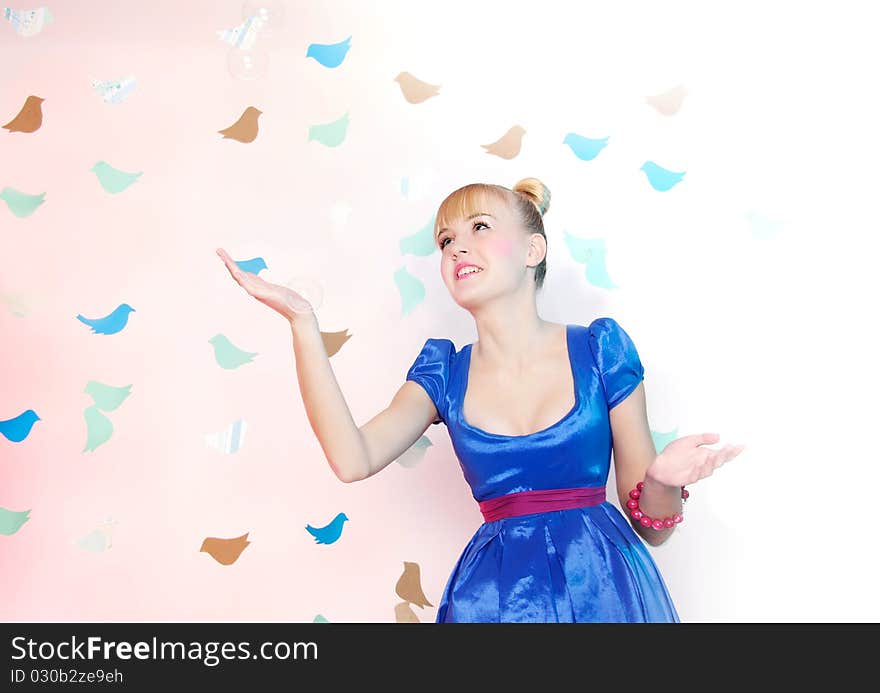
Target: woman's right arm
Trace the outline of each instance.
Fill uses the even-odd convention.
[[[347,483],[368,478],[398,458],[417,440],[437,417],[436,408],[426,391],[415,382],[405,381],[389,405],[360,428],[356,425],[331,367],[314,311],[309,301],[289,287],[268,282],[257,275],[241,269],[223,248],[218,248],[217,252],[235,281],[249,294],[286,318],[291,326],[298,381],[308,420],[333,471],[340,480]]]
[[[331,367],[314,313],[302,313],[290,320],[299,386],[308,420],[334,473],[342,481],[348,483],[365,479],[373,475],[398,458],[413,445],[437,417],[435,405],[422,387],[411,381],[405,381],[388,406],[360,428],[356,425]]]

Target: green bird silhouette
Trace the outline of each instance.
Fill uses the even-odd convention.
[[[89,381],[84,391],[92,397],[96,408],[105,411],[112,411],[119,407],[124,400],[129,396],[132,385],[117,387],[108,385],[95,381]]]
[[[115,194],[124,191],[142,175],[142,172],[134,173],[130,173],[119,170],[102,161],[98,161],[90,170],[95,173],[102,187],[108,192]]]
[[[349,121],[347,113],[335,121],[329,123],[313,125],[309,127],[308,141],[315,140],[329,147],[333,147],[337,146],[343,142],[346,135]]]
[[[0,534],[11,535],[17,532],[20,528],[29,518],[30,510],[18,512],[12,511],[0,506]]]
[[[103,414],[98,409],[96,405],[84,409],[84,415],[87,427],[87,440],[85,449],[81,452],[93,451],[99,446],[108,441],[112,435],[114,428],[111,421]]]
[[[433,216],[425,226],[413,234],[402,238],[400,242],[400,248],[401,254],[410,254],[420,256],[427,256],[438,250],[438,246],[435,242],[434,235],[434,228],[436,220]]]
[[[225,369],[234,369],[252,361],[258,353],[245,351],[232,344],[226,336],[219,333],[207,341],[213,345],[215,359],[219,366]]]
[[[9,187],[5,187],[0,193],[0,198],[4,201],[11,212],[19,218],[25,218],[34,212],[43,202],[46,193],[32,195],[24,193]]]

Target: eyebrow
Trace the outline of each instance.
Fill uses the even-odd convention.
[[[466,222],[479,216],[486,216],[490,217],[494,219],[495,218],[493,215],[486,213],[478,212],[467,217]],[[439,229],[436,238],[437,238],[445,231],[450,230],[446,227]]]

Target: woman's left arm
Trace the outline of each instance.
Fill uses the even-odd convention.
[[[626,505],[630,492],[640,481],[644,482],[638,502],[643,513],[653,518],[666,518],[682,512],[681,487],[708,476],[716,469],[742,452],[744,445],[726,445],[719,450],[706,449],[699,446],[718,442],[719,434],[707,433],[682,437],[669,443],[658,456],[654,446],[648,422],[644,384],[643,380],[629,395],[609,411],[618,496],[622,510],[638,534],[650,545],[657,546],[665,542],[674,530],[674,526],[660,530],[644,526],[632,518]]]

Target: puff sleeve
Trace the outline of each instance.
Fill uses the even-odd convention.
[[[436,407],[439,417],[433,424],[446,423],[446,417],[448,409],[448,399],[446,395],[450,376],[452,358],[455,352],[454,344],[448,339],[428,338],[406,375],[406,380],[411,380],[421,385],[430,397]]]
[[[601,377],[609,410],[625,399],[638,385],[643,380],[644,370],[634,343],[624,329],[612,318],[605,317],[594,320],[589,327],[589,343]]]

